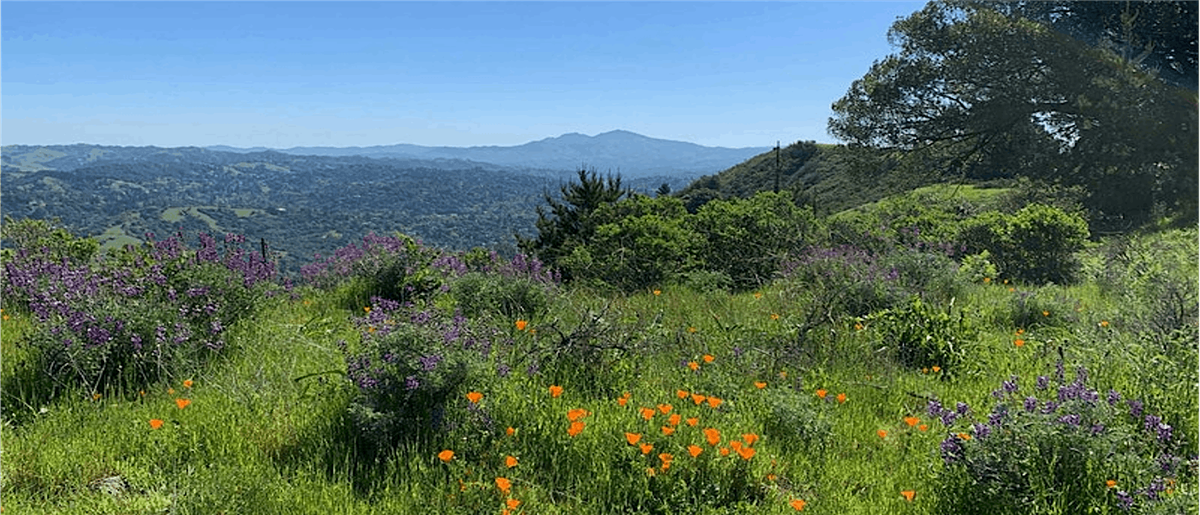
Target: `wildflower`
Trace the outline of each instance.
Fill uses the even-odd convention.
[[[1106,327],[1105,328],[1109,326],[1109,322],[1107,320],[1103,320],[1098,324],[1102,327]]]
[[[847,397],[845,393],[839,393],[836,398],[836,400],[840,403],[845,403],[847,399]]]
[[[100,393],[93,393],[92,397],[93,401],[99,400],[102,396]]]
[[[506,428],[506,435],[509,436],[513,436],[515,433],[515,429],[510,426]]]
[[[703,449],[696,445],[692,444],[687,447],[689,454],[694,458],[699,456],[703,451]]]
[[[922,369],[922,373],[924,374],[928,374],[929,373],[929,369],[927,367],[923,367]]]
[[[963,439],[961,440],[967,441],[971,439],[972,437],[970,434],[966,433],[957,433],[958,438]]]
[[[825,398],[827,394],[827,390],[821,389],[816,390],[816,394],[819,398],[823,399]]]
[[[141,397],[145,397],[146,393],[145,394],[145,390],[139,390],[139,394]]]
[[[730,452],[730,449],[726,447],[721,447],[719,450],[719,454],[724,457],[724,456],[728,456]]]
[[[1023,339],[1017,339],[1013,342],[1016,347],[1023,347],[1025,344],[1025,340]]]
[[[366,305],[363,309],[365,313],[369,314],[371,310],[371,307],[367,306]]]
[[[906,490],[900,492],[901,494],[907,501],[912,502],[915,496],[915,491],[913,490]]]
[[[189,379],[188,380],[184,380],[182,384],[186,388],[190,389],[193,385],[194,384],[193,380]]]
[[[921,424],[918,426],[918,430],[922,432],[924,432],[928,430],[928,426],[925,424]]]
[[[753,445],[759,438],[758,434],[751,433],[747,433],[742,435],[743,440],[746,442],[746,445]]]
[[[644,407],[640,409],[641,416],[646,420],[651,420],[655,413],[654,409],[650,408],[644,408]]]
[[[695,327],[691,326],[690,325],[687,329],[687,332],[693,334],[697,332],[697,330]]]
[[[882,430],[877,430],[877,434],[881,439],[885,439],[887,435],[887,431],[880,429]]]
[[[722,399],[710,396],[707,398],[707,402],[711,408],[717,408],[723,401]]]
[[[983,280],[984,283],[987,284],[991,282],[991,278],[989,277],[985,277]]]
[[[617,399],[618,404],[623,407],[626,406],[628,399],[627,397],[621,397]]]
[[[173,395],[176,393],[174,389],[172,388],[168,388],[168,393],[169,395]]]
[[[528,322],[525,320],[516,320],[515,322],[515,326],[518,331],[523,331],[526,329]]]
[[[802,511],[806,505],[806,501],[799,499],[795,499],[790,502],[790,506],[797,511]]]
[[[757,381],[753,383],[756,388],[760,389],[764,389],[767,385],[767,383],[763,382]]]
[[[776,313],[772,313],[770,316],[771,320],[778,320],[780,319],[780,315]]]
[[[521,503],[521,501],[516,499],[507,499],[506,502],[506,506],[510,509],[516,509]]]
[[[787,374],[786,370],[781,370],[778,375],[781,378],[786,380]]]
[[[1117,484],[1115,480],[1106,480],[1106,485],[1108,489],[1115,488]]]
[[[661,295],[661,290],[656,289],[652,291],[654,295],[657,296]]]
[[[670,405],[668,404],[659,404],[657,407],[659,411],[660,411],[664,414],[668,413],[674,408]]]
[[[707,428],[703,430],[707,441],[710,446],[716,446],[720,441],[720,434],[718,430],[714,428]]]
[[[702,358],[705,363],[712,363],[715,359],[715,357],[711,355],[707,354],[704,354]]]
[[[663,435],[667,436],[671,435],[675,432],[675,428],[668,426],[663,426],[661,429]]]
[[[552,397],[553,398],[557,398],[562,394],[563,390],[562,386],[555,385],[549,386],[549,391]]]
[[[682,390],[677,390],[676,393],[677,398],[682,399],[683,399],[687,398],[689,394],[686,391]]]
[[[567,431],[569,436],[573,437],[577,435],[584,429],[585,426],[584,422],[576,421],[571,423]]]
[[[505,464],[507,468],[515,467],[518,463],[518,459],[510,455],[505,457]]]
[[[1045,311],[1045,309],[1042,313],[1044,317],[1048,317],[1049,315],[1049,311]]]
[[[759,299],[762,297],[762,293],[760,292],[756,292],[753,294],[755,299]]]
[[[919,418],[910,416],[904,418],[905,423],[910,427],[912,427],[916,426],[919,422]]]
[[[863,330],[864,326],[860,323],[856,323],[854,326],[854,327],[856,331],[860,331]]]
[[[692,401],[697,405],[698,405],[705,401],[706,397],[706,396],[696,393],[691,394]]]
[[[455,454],[454,451],[446,449],[442,451],[437,455],[440,460],[447,463],[452,460]]]
[[[687,363],[687,367],[692,370],[696,371],[700,368],[698,363],[694,361],[691,361]]]
[[[693,417],[686,419],[686,423],[690,426],[696,426],[698,423],[698,418],[696,417]]]
[[[652,444],[647,443],[643,443],[641,444],[640,444],[639,448],[642,454],[645,455],[649,454],[653,448]]]
[[[507,478],[501,477],[497,477],[495,480],[497,487],[506,495],[510,494],[511,488],[511,482]]]
[[[661,470],[665,472],[670,467],[673,460],[673,455],[666,453],[660,453],[658,457],[662,462]]]
[[[737,451],[740,456],[745,460],[750,460],[756,453],[756,449],[749,447],[743,447]]]
[[[681,416],[677,413],[671,415],[668,419],[668,424],[672,426],[677,426],[681,420]]]
[[[190,405],[191,401],[190,399],[184,399],[180,398],[182,399],[176,399],[175,401],[179,409],[183,409]]]
[[[767,480],[772,482],[776,480],[777,478],[777,476],[775,474],[771,473],[769,473],[766,477]]]
[[[636,445],[641,439],[642,435],[637,433],[630,433],[626,432],[625,437],[629,445]]]
[[[936,373],[940,372],[941,368],[938,366],[932,366],[931,368],[932,372]]]
[[[569,421],[574,422],[585,416],[589,414],[587,411],[581,408],[569,410],[567,417]]]
[[[148,421],[153,430],[155,430],[159,429],[163,426],[164,422],[163,420],[159,419],[152,419]]]
[[[482,393],[473,391],[466,394],[466,398],[472,403],[478,403],[482,398]]]

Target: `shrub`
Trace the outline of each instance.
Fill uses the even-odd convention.
[[[950,309],[940,310],[914,297],[908,305],[878,312],[864,318],[875,329],[885,344],[894,346],[898,361],[905,366],[916,369],[938,366],[952,374],[964,360],[969,345],[978,335],[961,311],[956,317]]]
[[[1067,213],[1058,208],[1032,203],[1011,216],[996,212],[985,212],[963,222],[959,230],[958,240],[969,254],[978,254],[988,250],[1001,275],[1012,279],[1037,284],[1053,283],[1068,284],[1076,280],[1081,265],[1074,253],[1082,250],[1089,234],[1086,223],[1079,215]]]
[[[995,279],[998,275],[998,268],[990,261],[991,253],[985,249],[978,253],[965,256],[959,269],[959,275],[968,282],[975,283],[980,283],[987,279]]]
[[[932,400],[927,408],[930,416],[940,419],[948,434],[939,447],[945,465],[940,474],[940,513],[1071,513],[1146,512],[1173,495],[1172,489],[1189,473],[1178,455],[1181,450],[1173,428],[1148,411],[1140,400],[1127,399],[1113,389],[1103,393],[1087,386],[1087,371],[1080,366],[1073,382],[1065,383],[1064,365],[1060,361],[1052,378],[1042,376],[1022,386],[1020,377],[1013,376],[992,393],[998,401],[986,418],[976,417],[968,405],[960,402],[953,410]]]
[[[175,371],[194,368],[225,347],[224,329],[255,311],[259,299],[272,292],[267,281],[274,277],[274,267],[257,253],[242,249],[243,237],[228,234],[221,252],[212,236],[200,234],[200,246],[194,251],[185,248],[180,235],[161,241],[150,240],[142,247],[129,247],[114,254],[97,256],[85,263],[51,260],[52,255],[20,247],[4,264],[4,297],[32,313],[38,324],[25,343],[37,347],[44,371],[59,385],[77,384],[97,393],[113,387],[137,388]]]
[[[412,238],[405,235],[379,236],[372,233],[363,237],[361,245],[352,243],[335,251],[334,255],[326,257],[316,255],[313,262],[301,268],[302,279],[315,287],[330,289],[350,282],[357,291],[352,291],[346,301],[347,308],[358,309],[371,297],[375,296],[407,302],[424,297],[442,286],[441,276],[429,267],[442,253],[424,246]]]
[[[773,279],[786,256],[815,241],[816,221],[810,209],[797,208],[788,194],[763,192],[749,199],[736,199],[707,202],[689,221],[689,227],[702,238],[698,259],[700,268],[725,274],[732,280],[734,289],[743,290],[759,286]]]

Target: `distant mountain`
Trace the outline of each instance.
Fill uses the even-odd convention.
[[[438,159],[456,159],[519,168],[573,171],[585,167],[604,172],[620,173],[623,178],[635,178],[651,176],[691,177],[715,173],[735,165],[769,149],[764,147],[731,148],[703,146],[691,143],[653,138],[622,130],[615,130],[594,136],[572,133],[515,146],[433,147],[405,144],[364,147],[294,147],[275,151],[295,155],[338,156],[361,156],[377,158]],[[247,149],[219,146],[208,149],[235,152],[263,151],[261,147]]]
[[[11,145],[0,148],[0,214],[16,218],[61,219],[76,235],[97,237],[106,248],[141,242],[149,232],[161,237],[182,230],[192,239],[198,231],[241,234],[256,241],[265,240],[284,269],[293,273],[319,253],[325,256],[370,232],[384,234],[399,231],[439,247],[460,250],[482,245],[508,254],[515,251],[513,235],[534,233],[537,206],[543,203],[543,192],[555,193],[571,174],[546,170],[518,171],[513,167],[449,158],[430,159],[295,155],[273,151],[234,153],[199,148],[115,147],[77,144],[46,146]],[[687,178],[646,177],[624,181],[631,187],[647,194],[666,182],[673,190],[687,185]]]

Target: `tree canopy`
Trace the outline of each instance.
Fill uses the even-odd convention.
[[[1063,2],[1012,4],[970,1],[939,0],[893,25],[888,38],[898,52],[874,63],[866,75],[853,83],[845,96],[834,103],[828,131],[856,148],[901,152],[907,160],[950,174],[978,179],[1025,176],[1049,183],[1082,187],[1087,193],[1085,203],[1094,216],[1146,217],[1156,205],[1172,207],[1195,217],[1196,190],[1197,118],[1195,89],[1175,86],[1189,64],[1195,77],[1195,30],[1178,29],[1176,21],[1160,20],[1170,8],[1115,11],[1117,4],[1088,9]],[[1148,63],[1173,73],[1171,81],[1161,80]],[[1155,39],[1174,30],[1179,37]]]

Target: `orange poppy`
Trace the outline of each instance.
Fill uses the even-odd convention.
[[[163,426],[164,422],[163,420],[159,419],[152,419],[148,421],[153,430],[155,430],[159,429]]]
[[[912,427],[916,426],[919,422],[919,418],[910,416],[904,418],[905,423],[910,427]]]
[[[691,397],[695,404],[698,405],[705,401],[706,397],[704,395],[696,393],[692,393]]]
[[[773,320],[778,320],[780,319],[780,315],[776,313],[772,313],[769,317]]]
[[[690,326],[686,330],[690,333],[696,333],[697,331],[698,330],[694,327]]]
[[[657,407],[659,411],[660,411],[665,414],[670,412],[671,411],[673,407],[671,405],[667,404],[659,404]]]
[[[677,390],[676,393],[677,398],[682,399],[684,399],[688,397],[688,392],[683,390]]]
[[[189,379],[182,382],[183,386],[190,389],[193,385],[194,384],[193,380]]]
[[[497,487],[506,495],[510,493],[511,489],[511,482],[507,478],[501,477],[497,477],[495,480]]]
[[[699,365],[696,361],[692,361],[687,363],[688,368],[694,371],[698,370],[699,369]]]
[[[730,442],[729,447],[733,449],[736,452],[740,452],[743,447],[743,443],[739,440],[735,440]]]
[[[696,426],[698,423],[698,418],[696,417],[691,417],[693,418],[688,418],[686,421],[689,426]]]
[[[671,435],[675,432],[675,428],[668,426],[662,426],[661,429],[662,433],[667,436]]]
[[[754,386],[759,389],[764,389],[767,385],[767,383],[758,381],[756,381],[755,383],[754,381]]]
[[[518,331],[523,331],[527,328],[528,322],[524,320],[518,320],[516,321],[515,322],[515,326]]]
[[[730,449],[726,447],[721,447],[719,450],[720,455],[724,457],[724,456],[728,456],[730,452]]]
[[[618,404],[623,407],[627,405],[628,398],[624,397],[621,397],[617,399]]]
[[[653,449],[653,445],[648,443],[643,443],[639,445],[640,452],[644,455],[649,454],[649,452]]]
[[[183,409],[190,405],[191,401],[190,399],[185,399],[179,398],[181,399],[176,399],[175,401],[179,409]]]
[[[845,393],[839,393],[836,399],[839,403],[843,403],[847,401],[847,397]]]
[[[511,426],[506,428],[506,435],[509,436],[513,436],[515,433],[515,429]]]
[[[1042,313],[1044,317],[1048,317],[1049,315],[1049,311],[1043,311]]]
[[[681,416],[677,413],[671,415],[668,419],[668,424],[672,426],[676,426],[680,423]]]
[[[559,397],[563,393],[563,388],[557,385],[553,385],[549,387],[549,391],[552,397],[555,398]]]
[[[444,462],[448,462],[452,460],[455,454],[454,451],[446,449],[442,451],[437,455],[440,460]]]
[[[703,449],[697,445],[691,444],[687,448],[690,455],[694,458],[701,454],[703,451]]]
[[[884,430],[877,430],[877,435],[882,439],[886,438],[887,434],[888,433]]]
[[[939,366],[934,366],[930,369],[935,373],[940,372],[940,370],[941,370]]]
[[[506,502],[506,506],[510,509],[516,509],[521,503],[521,501],[516,499],[507,499]]]
[[[633,445],[637,444],[640,440],[642,435],[637,433],[628,433],[628,432],[624,434],[629,445]]]
[[[1021,339],[1016,339],[1013,344],[1017,347],[1023,347],[1025,344],[1025,340]]]
[[[1115,488],[1117,484],[1118,483],[1114,480],[1107,480],[1106,483],[1107,488]]]
[[[479,392],[473,391],[466,394],[466,398],[472,403],[478,403],[482,398],[483,394]]]
[[[573,422],[578,420],[590,414],[585,410],[581,408],[577,408],[569,411],[567,415],[568,420]]]
[[[957,436],[961,439],[965,441],[969,440],[972,438],[970,434],[966,433],[958,433]]]
[[[716,446],[720,441],[720,434],[718,430],[714,428],[705,428],[703,431],[705,435],[706,439],[710,446]]]
[[[712,363],[715,359],[715,357],[711,355],[705,354],[702,358],[705,363]]]
[[[573,437],[577,435],[584,429],[585,425],[583,422],[576,421],[571,423],[568,429],[569,436]]]
[[[707,402],[711,408],[715,408],[719,406],[723,401],[722,399],[711,396],[707,398]]]
[[[816,394],[819,398],[824,399],[827,395],[827,390],[823,389],[817,389]]]
[[[749,447],[744,447],[736,452],[745,460],[750,460],[756,453],[756,449]]]
[[[640,409],[641,416],[646,420],[651,420],[655,413],[655,410],[651,408],[646,408],[644,407]]]
[[[790,506],[797,511],[802,511],[806,505],[806,501],[798,499],[790,501]]]
[[[670,464],[673,460],[673,455],[672,455],[668,453],[660,453],[658,456],[661,461],[665,464]]]
[[[915,491],[913,490],[906,490],[900,492],[902,496],[904,496],[907,501],[912,502],[915,496]]]
[[[927,431],[928,427],[926,424],[920,424],[918,427],[919,431],[923,431],[921,432]]]
[[[661,295],[661,290],[656,289],[652,291],[654,295],[657,296]]]
[[[1108,327],[1109,323],[1107,320],[1103,320],[1100,322],[1100,326],[1103,327]]]
[[[747,433],[742,435],[743,440],[745,441],[746,445],[752,445],[759,440],[759,435],[752,433]]]

